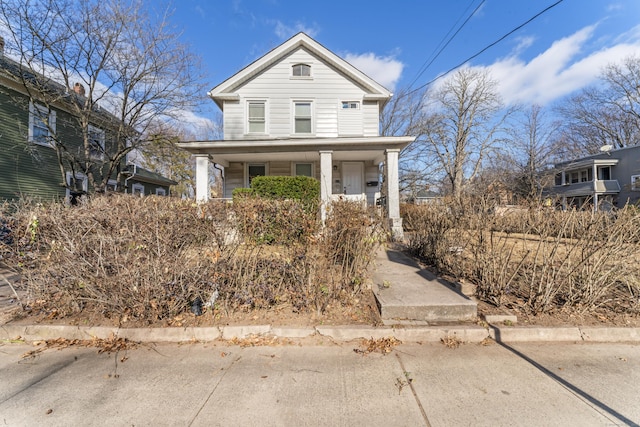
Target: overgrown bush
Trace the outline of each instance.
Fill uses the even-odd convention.
[[[251,189],[258,195],[264,198],[273,199],[286,199],[299,201],[310,209],[316,209],[318,205],[320,194],[320,184],[318,180],[304,176],[258,176],[253,179],[251,183]]]
[[[92,197],[74,208],[60,203],[47,205],[24,203],[0,213],[11,230],[12,242],[2,243],[3,262],[21,272],[27,286],[30,308],[52,318],[84,313],[92,316],[105,317],[124,324],[133,320],[140,322],[172,321],[202,303],[204,309],[212,312],[262,309],[288,304],[298,311],[313,310],[322,312],[331,304],[348,304],[365,289],[365,271],[381,235],[378,218],[352,205],[336,204],[327,221],[327,226],[321,233],[315,216],[310,216],[299,202],[250,198],[239,203],[213,202],[205,204],[160,197],[137,198],[124,195]],[[250,237],[263,233],[259,218],[267,210],[280,222],[279,229],[282,233],[271,237],[269,246]]]
[[[634,261],[640,252],[640,217],[634,209],[626,208],[612,213],[598,212],[556,211],[543,208],[520,209],[498,214],[490,209],[466,209],[464,218],[448,217],[446,205],[409,208],[404,212],[413,229],[409,247],[418,256],[441,271],[477,285],[477,297],[498,306],[506,303],[519,304],[522,309],[534,314],[549,312],[562,308],[582,312],[595,310],[603,306],[622,312],[640,312],[639,287],[640,270]]]

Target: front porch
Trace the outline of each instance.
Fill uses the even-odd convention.
[[[325,219],[328,206],[336,195],[365,201],[370,205],[375,205],[379,197],[386,197],[385,210],[394,238],[402,238],[403,234],[399,208],[399,186],[398,161],[400,150],[412,141],[414,137],[354,137],[350,138],[301,138],[258,140],[226,140],[189,142],[179,143],[180,147],[193,153],[196,158],[196,200],[205,202],[210,198],[209,166],[212,162],[217,168],[223,167],[224,197],[231,197],[234,188],[249,187],[253,177],[259,175],[308,175],[320,180],[321,198],[321,217]]]

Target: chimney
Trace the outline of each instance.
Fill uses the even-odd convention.
[[[85,89],[83,85],[81,83],[77,82],[76,82],[73,89],[75,93],[81,96],[85,96]]]

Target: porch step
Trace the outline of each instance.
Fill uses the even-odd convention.
[[[400,324],[454,322],[473,321],[477,315],[477,304],[462,294],[457,292],[444,280],[423,269],[412,259],[397,249],[381,248],[377,254],[375,271],[373,276],[374,282],[374,294],[376,298],[382,319],[385,324]]]

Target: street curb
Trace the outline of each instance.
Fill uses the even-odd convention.
[[[242,339],[257,336],[269,336],[281,338],[304,338],[316,335],[338,341],[350,341],[360,339],[376,339],[394,337],[403,342],[439,342],[446,338],[454,338],[461,342],[470,343],[480,343],[489,338],[502,342],[572,342],[617,343],[623,342],[640,343],[640,328],[572,327],[549,328],[543,327],[507,327],[492,325],[488,329],[474,325],[430,326],[424,327],[324,326],[308,327],[273,327],[269,325],[224,326],[218,327],[148,328],[89,327],[57,325],[17,325],[5,324],[0,327],[0,340],[10,340],[21,339],[27,341],[32,341],[61,338],[68,339],[107,339],[116,337],[138,342],[207,342],[222,340]]]

